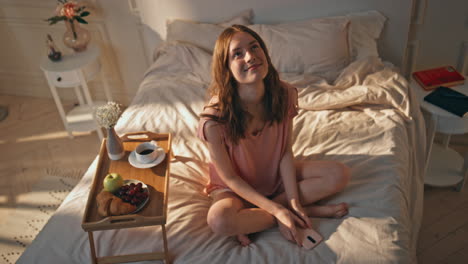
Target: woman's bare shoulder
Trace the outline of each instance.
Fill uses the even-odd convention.
[[[222,137],[223,133],[222,131],[223,127],[219,122],[212,120],[207,120],[205,125],[204,128],[204,133],[207,141],[211,143],[217,143],[222,141]]]

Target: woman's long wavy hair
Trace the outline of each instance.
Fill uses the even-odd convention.
[[[229,67],[229,47],[232,37],[239,32],[246,32],[256,39],[264,52],[268,63],[268,73],[264,79],[265,91],[263,102],[265,116],[264,117],[266,123],[270,125],[276,122],[280,123],[284,118],[286,114],[288,100],[286,91],[281,84],[278,73],[271,62],[266,45],[259,35],[248,27],[240,25],[233,25],[224,30],[218,38],[215,45],[212,63],[212,80],[209,89],[210,96],[218,96],[220,102],[207,107],[213,107],[219,111],[219,116],[203,115],[201,116],[210,117],[216,121],[226,125],[228,138],[236,145],[241,138],[245,138],[249,118],[249,114],[243,109],[237,89],[238,85]]]

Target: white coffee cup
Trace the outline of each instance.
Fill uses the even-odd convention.
[[[140,163],[149,163],[155,160],[158,156],[158,150],[157,152],[158,147],[157,143],[154,141],[150,141],[152,142],[145,142],[138,145],[135,150],[136,160]]]

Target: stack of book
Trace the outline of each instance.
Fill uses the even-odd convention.
[[[468,118],[468,96],[452,89],[447,87],[441,86],[437,88],[432,92],[423,98],[424,100],[458,116]]]
[[[463,84],[465,80],[464,76],[459,73],[456,69],[451,66],[446,66],[442,67],[436,68],[415,72],[412,74],[413,78],[419,83],[424,90],[432,90],[440,86],[450,87],[452,86],[459,85]]]

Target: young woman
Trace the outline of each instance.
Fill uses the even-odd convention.
[[[252,243],[246,234],[262,231],[277,225],[282,235],[287,239],[300,245],[297,226],[304,228],[311,227],[310,216],[321,217],[342,217],[348,213],[348,204],[343,204],[318,206],[313,203],[344,189],[350,176],[349,169],[341,163],[330,161],[317,161],[295,162],[292,151],[292,119],[297,113],[297,90],[287,83],[280,81],[279,76],[272,63],[263,40],[253,31],[245,26],[233,25],[222,32],[215,45],[212,67],[211,100],[205,107],[201,115],[198,134],[200,138],[206,141],[211,156],[210,171],[210,180],[205,190],[213,199],[207,218],[208,224],[215,233],[231,236],[236,235],[240,243],[244,246]]]

